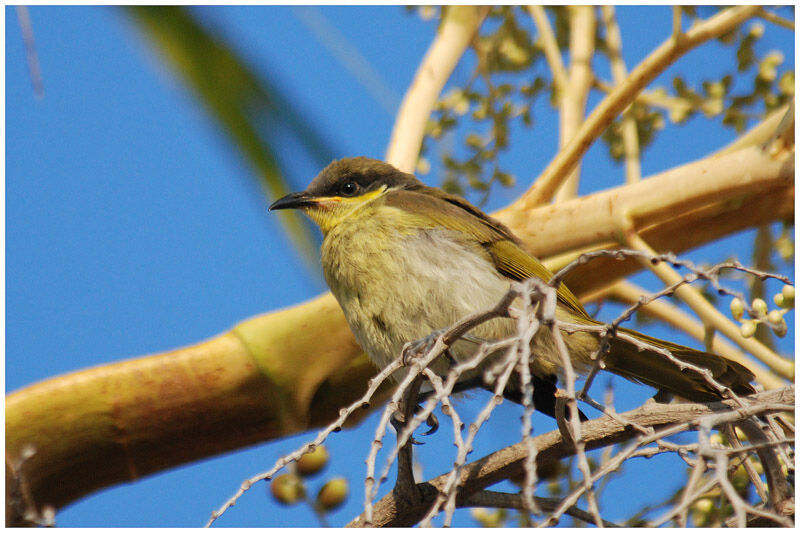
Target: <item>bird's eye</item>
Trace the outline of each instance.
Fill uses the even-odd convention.
[[[350,181],[346,182],[340,186],[340,194],[343,196],[353,196],[358,190],[358,184],[354,182]]]

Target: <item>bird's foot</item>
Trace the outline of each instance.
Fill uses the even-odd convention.
[[[417,340],[407,342],[404,346],[401,355],[403,366],[410,366],[415,359],[422,358],[432,350],[441,336],[445,333],[446,329],[441,329],[434,331],[425,337]]]
[[[439,430],[439,423],[438,419],[434,413],[430,413],[426,420],[426,424],[428,427],[427,431],[423,432],[422,436],[427,436],[432,434]]]
[[[426,425],[428,426],[428,430],[422,433],[423,436],[427,436],[436,432],[439,427],[439,421],[435,414],[430,413],[426,420]],[[401,412],[396,412],[391,419],[391,424],[397,433],[399,435],[406,425],[405,418]],[[414,445],[419,445],[424,444],[424,442],[418,441],[412,436],[409,437],[409,442]],[[415,409],[415,413],[421,411],[421,406],[417,405]]]

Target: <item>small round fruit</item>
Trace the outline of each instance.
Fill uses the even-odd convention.
[[[743,317],[744,305],[741,299],[737,298],[733,298],[733,299],[730,303],[730,308],[733,318],[738,321]]]
[[[273,496],[279,503],[286,505],[292,505],[303,499],[305,495],[305,488],[302,479],[296,475],[287,473],[278,476],[270,483],[270,489]]]
[[[795,290],[794,286],[789,285],[785,285],[782,289],[781,293],[787,306],[791,307],[793,305],[795,297]]]
[[[755,334],[757,325],[754,320],[748,320],[743,322],[740,328],[741,335],[746,338],[752,337]]]
[[[318,494],[317,501],[320,507],[325,510],[329,511],[337,508],[343,504],[347,498],[349,490],[347,480],[343,478],[333,478],[323,485]]]
[[[328,462],[329,456],[327,449],[323,446],[319,445],[314,450],[303,455],[296,461],[297,473],[302,476],[312,475],[318,472],[324,468]]]

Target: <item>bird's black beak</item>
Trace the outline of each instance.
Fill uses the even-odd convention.
[[[312,205],[315,203],[310,195],[306,191],[292,193],[277,200],[269,206],[269,210],[291,209],[295,209]]]

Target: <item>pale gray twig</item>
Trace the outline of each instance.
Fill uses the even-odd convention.
[[[352,413],[368,404],[378,389],[391,374],[402,366],[401,362],[397,360],[388,365],[374,378],[369,381],[367,390],[361,398],[346,408],[341,409],[339,416],[335,421],[322,430],[312,442],[306,444],[294,452],[280,458],[271,470],[256,475],[244,481],[234,495],[230,498],[217,510],[213,511],[210,518],[204,527],[209,527],[228,509],[234,505],[238,499],[258,481],[268,480],[287,465],[324,442],[331,433],[339,431],[344,423]]]

